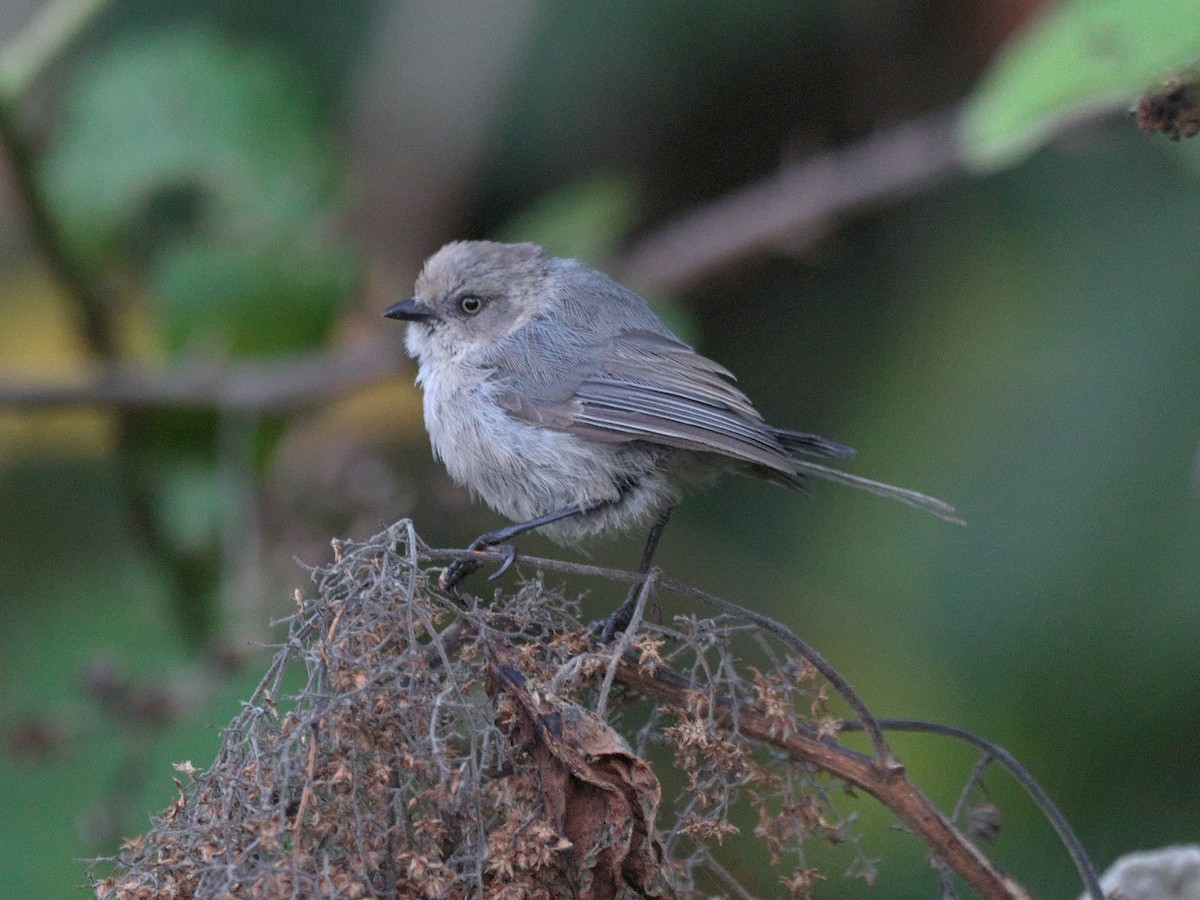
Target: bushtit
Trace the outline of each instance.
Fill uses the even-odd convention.
[[[467,241],[448,244],[427,260],[415,284],[415,296],[390,306],[383,315],[408,322],[406,347],[419,363],[417,381],[424,391],[424,417],[435,455],[443,460],[452,478],[517,524],[476,538],[471,549],[496,547],[535,527],[560,543],[637,526],[652,526],[640,571],[647,572],[659,537],[683,488],[728,470],[755,475],[789,487],[803,488],[809,475],[852,485],[959,522],[953,507],[931,497],[833,469],[808,457],[852,457],[851,449],[818,436],[769,426],[735,385],[733,374],[680,341],[634,292],[575,260],[548,257],[538,245]],[[478,566],[472,560],[449,566],[442,583],[450,586]],[[631,602],[610,620],[607,635],[626,626]],[[494,577],[511,565],[516,550],[505,546],[508,556]]]

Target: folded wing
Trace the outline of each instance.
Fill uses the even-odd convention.
[[[847,484],[904,502],[956,521],[953,508],[926,495],[876,482],[803,459],[797,455],[849,457],[854,450],[816,436],[770,427],[734,383],[732,373],[674,338],[648,331],[628,329],[610,338],[606,346],[580,356],[581,363],[572,370],[569,359],[539,360],[534,346],[522,349],[534,363],[521,391],[505,390],[498,399],[512,415],[534,423],[567,431],[592,441],[609,442],[644,441],[698,452],[718,454],[750,465],[784,483],[799,487],[807,474]]]

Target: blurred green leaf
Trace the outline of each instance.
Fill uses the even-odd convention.
[[[160,488],[156,497],[160,528],[181,551],[195,553],[204,551],[217,542],[222,521],[223,499],[219,478],[221,474],[211,466],[196,461],[183,459],[160,465],[156,480]]]
[[[117,838],[136,834],[176,796],[171,763],[188,758],[205,767],[219,747],[221,732],[261,677],[264,656],[237,642],[235,649],[254,653],[243,671],[199,662],[183,643],[165,611],[173,600],[159,570],[129,532],[123,487],[114,466],[93,460],[42,458],[0,470],[0,607],[4,623],[0,636],[0,834],[0,879],[4,896],[33,900],[78,895],[86,857],[117,852]],[[90,672],[99,668],[120,674],[120,682],[151,693],[162,690],[177,700],[161,711],[113,710],[114,697],[99,690]],[[209,517],[212,489],[202,496],[205,471],[180,467],[168,475],[175,482],[166,492],[178,506],[178,517],[193,511]],[[57,739],[19,749],[21,728],[45,722]],[[287,612],[286,597],[280,594],[274,611]],[[297,569],[286,576],[299,582],[307,578]]]
[[[968,163],[984,171],[1016,163],[1056,133],[1064,124],[1095,111],[1127,105],[1152,82],[1200,59],[1200,6],[1193,0],[1070,0],[1059,5],[1022,32],[999,55],[969,101],[963,121],[963,150]]]
[[[326,334],[338,300],[350,293],[359,273],[354,258],[341,247],[302,245],[300,239],[236,247],[219,238],[210,241],[185,243],[163,254],[151,270],[151,279],[156,288],[164,340],[174,349],[208,336],[220,339],[222,349],[235,355],[276,353],[318,344]]]
[[[197,340],[210,340],[235,353],[278,351],[311,345],[323,336],[341,299],[354,283],[356,267],[349,249],[327,233],[339,182],[336,154],[302,77],[275,55],[235,45],[211,33],[193,28],[124,39],[83,67],[66,96],[56,135],[41,170],[43,185],[70,251],[87,267],[117,273],[132,269],[144,278],[166,345],[174,350]]]
[[[541,244],[551,255],[578,258],[596,266],[613,255],[634,223],[636,212],[635,190],[628,180],[612,176],[597,175],[578,181],[542,197],[499,229],[498,241],[531,241]]]

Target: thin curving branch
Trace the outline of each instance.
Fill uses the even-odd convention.
[[[1006,769],[1031,798],[1058,835],[1074,864],[1087,891],[1096,900],[1102,900],[1104,894],[1100,886],[1099,877],[1081,842],[1065,817],[1042,787],[1017,759],[1003,747],[963,729],[939,723],[904,719],[878,719],[876,724],[886,730],[929,733],[949,737],[966,742],[984,751],[978,770],[991,761],[997,762]],[[845,722],[843,729],[861,729],[863,724],[856,722]]]
[[[847,215],[911,196],[965,171],[957,137],[958,110],[916,120],[870,136],[857,143],[801,160],[766,178],[691,209],[677,219],[645,235],[615,261],[616,277],[644,290],[669,293],[690,287],[712,272],[783,245],[794,252],[811,243]]]
[[[716,270],[785,244],[794,252],[804,235],[809,241],[848,215],[917,193],[962,171],[955,136],[956,111],[915,121],[791,165],[774,175],[701,205],[644,236],[613,262],[614,275],[650,292],[680,291]],[[0,383],[0,406],[31,409],[82,405],[131,409],[177,406],[258,411],[289,410],[334,398],[395,375],[401,363],[341,359],[322,353],[292,361],[296,382],[290,387],[286,366],[273,373],[251,363],[180,370],[105,367],[83,385]],[[89,343],[101,358],[116,355],[102,290],[77,267],[61,245],[32,175],[32,160],[10,109],[0,102],[0,140],[6,148],[32,230],[44,257],[82,310]]]
[[[51,271],[80,309],[83,335],[90,349],[99,356],[110,357],[117,355],[117,341],[110,311],[110,297],[87,273],[65,246],[37,178],[35,149],[19,120],[20,104],[53,63],[74,43],[85,28],[110,4],[112,0],[56,0],[44,7],[25,30],[0,53],[0,147],[6,155],[17,198],[23,205],[32,238]]]
[[[902,767],[881,770],[872,758],[856,752],[832,740],[821,738],[811,729],[781,735],[776,725],[756,710],[723,702],[710,709],[692,681],[659,665],[652,673],[641,665],[636,654],[627,654],[622,660],[617,677],[630,688],[661,703],[681,707],[701,703],[703,712],[728,725],[735,721],[739,733],[762,743],[777,747],[799,762],[816,767],[870,794],[890,810],[941,860],[983,897],[998,900],[1030,900],[1030,896],[1019,883],[1005,874],[946,818],[904,775]]]
[[[291,412],[321,404],[394,377],[403,372],[403,362],[396,354],[328,351],[282,361],[237,363],[226,365],[210,361],[155,369],[130,365],[110,365],[99,368],[94,376],[79,384],[0,381],[0,406],[28,410],[57,409],[67,407],[98,407],[124,412],[164,409],[195,409],[254,414]]]
[[[838,692],[866,725],[862,728],[872,742],[875,763],[882,772],[899,765],[894,758],[881,728],[874,724],[874,719],[864,701],[840,673],[813,648],[780,623],[746,608],[672,579],[656,576],[659,584],[674,593],[694,599],[722,612],[742,619],[773,635],[810,663]],[[522,556],[522,561],[569,573],[648,583],[648,576],[635,573]],[[470,558],[478,560],[509,559],[505,553],[492,550],[465,551],[430,549],[421,554],[422,560],[437,561]]]
[[[1028,897],[1021,886],[1005,875],[905,778],[903,765],[893,756],[885,740],[875,743],[875,756],[866,756],[809,729],[784,738],[761,713],[732,705],[727,701],[710,711],[725,721],[734,721],[743,734],[771,744],[858,787],[875,797],[909,827],[951,868],[985,897]],[[1034,800],[1063,843],[1079,873],[1086,890],[1097,898],[1103,897],[1095,870],[1074,830],[1033,776],[1004,748],[964,730],[936,723],[897,719],[876,719],[868,714],[866,719],[844,723],[842,729],[883,732],[889,730],[921,731],[949,736],[971,743],[1006,768]],[[672,579],[657,575],[657,583],[667,591],[698,600],[726,614],[746,620],[772,634],[814,665],[856,711],[867,706],[838,671],[784,625],[745,608]],[[635,653],[623,653],[616,677],[629,687],[657,700],[681,706],[698,695],[693,682],[661,666],[652,673],[642,668]],[[523,555],[520,561],[542,569],[602,578],[625,583],[645,582],[648,576],[633,572]],[[500,562],[507,557],[503,552],[482,550],[422,548],[418,555],[424,562],[471,558]]]

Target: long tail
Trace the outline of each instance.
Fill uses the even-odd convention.
[[[915,491],[883,483],[828,467],[818,463],[800,459],[793,459],[793,463],[799,474],[812,476],[864,490],[882,497],[889,498],[930,513],[952,523],[964,525],[967,523],[958,514],[954,507],[940,500]]]
[[[817,435],[776,428],[772,428],[773,435],[783,447],[787,451],[792,454],[798,453],[813,456],[823,457],[852,458],[856,453],[855,449],[829,440]]]
[[[759,472],[791,486],[803,489],[804,476],[811,476],[861,489],[930,513],[949,522],[962,525],[966,524],[952,505],[919,492],[891,485],[849,473],[798,457],[798,455],[849,459],[856,455],[855,449],[816,435],[784,429],[772,428],[773,433],[778,442],[791,456],[790,462],[794,469],[793,473],[777,473]]]

